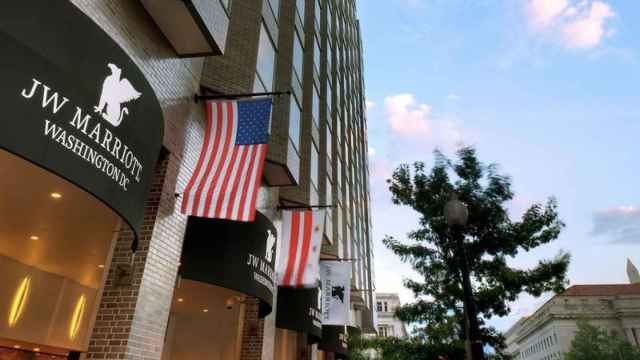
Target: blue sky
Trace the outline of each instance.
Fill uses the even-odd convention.
[[[450,155],[460,143],[476,146],[483,161],[498,163],[513,179],[516,197],[510,205],[511,215],[518,218],[524,209],[534,202],[554,196],[559,200],[561,218],[568,225],[556,242],[511,260],[514,266],[525,268],[564,249],[572,253],[573,257],[569,272],[570,283],[626,283],[625,261],[627,257],[640,263],[640,204],[637,187],[640,182],[637,138],[640,134],[640,67],[640,23],[634,15],[640,13],[640,2],[633,0],[364,0],[358,3],[364,42],[365,76],[368,110],[373,222],[378,290],[399,292],[405,302],[413,297],[400,283],[400,278],[414,276],[409,266],[403,264],[380,243],[385,233],[404,239],[405,233],[416,226],[417,217],[410,210],[393,207],[384,181],[398,164],[417,160],[432,161],[431,151],[437,146]],[[524,295],[513,307],[512,316],[491,321],[499,328],[505,329],[521,316],[529,314],[548,298],[533,299]]]

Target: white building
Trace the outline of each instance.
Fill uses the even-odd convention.
[[[405,324],[395,316],[395,311],[401,304],[398,294],[394,293],[377,293],[376,296],[377,301],[378,323],[378,335],[384,337],[388,336],[393,337],[407,337],[408,335]]]
[[[640,346],[640,284],[614,284],[612,285],[576,285],[572,286],[562,293],[557,295],[547,302],[532,315],[521,319],[510,329],[505,334],[508,354],[518,360],[544,360],[563,359],[565,354],[570,350],[571,344],[577,330],[577,321],[584,318],[593,325],[606,329],[609,333],[623,337],[635,346]]]

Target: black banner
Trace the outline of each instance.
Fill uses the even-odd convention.
[[[64,178],[90,193],[117,212],[137,233],[142,221],[144,206],[163,137],[163,117],[158,100],[142,72],[117,43],[95,23],[69,1],[20,0],[3,3],[0,13],[0,106],[2,113],[0,121],[0,147]]]
[[[261,317],[267,316],[272,310],[275,285],[275,255],[277,240],[277,231],[269,219],[257,211],[255,222],[238,222],[226,220],[189,217],[183,248],[180,272],[182,277],[187,279],[204,282],[238,291],[261,300],[259,313]]]
[[[318,348],[322,350],[327,352],[331,352],[335,353],[337,359],[348,359],[349,355],[347,341],[347,335],[345,332],[345,326],[323,325],[322,338],[319,343]]]
[[[307,289],[300,289],[285,287],[279,287],[278,291],[276,321],[276,327],[300,332],[307,333],[308,337],[308,343],[313,344],[318,342],[322,335],[321,311],[320,307],[322,303],[320,298],[322,293],[319,288]]]

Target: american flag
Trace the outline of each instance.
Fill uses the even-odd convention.
[[[229,101],[211,101],[206,103],[206,115],[207,119],[204,142],[196,168],[183,194],[182,213],[193,216],[241,221],[253,221],[255,217],[257,193],[260,187],[267,146],[270,115],[272,101],[270,97],[260,99]]]
[[[281,253],[278,265],[278,285],[285,287],[317,287],[320,278],[319,267],[320,251],[325,222],[325,210],[309,211],[283,211],[282,238]]]

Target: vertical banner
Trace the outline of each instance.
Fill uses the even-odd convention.
[[[351,288],[351,262],[329,261],[321,261],[320,266],[320,272],[323,296],[322,321],[324,325],[347,325],[349,321],[350,290]]]

